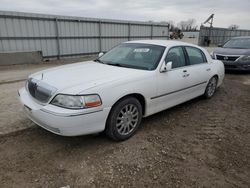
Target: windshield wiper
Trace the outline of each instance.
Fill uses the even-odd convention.
[[[95,59],[94,62],[98,62],[104,64],[106,64],[104,62],[99,59]]]
[[[125,67],[127,66],[117,63],[105,63],[108,65],[116,66],[121,67]]]
[[[145,67],[143,67],[132,65],[123,64],[117,63],[105,63],[105,64],[113,66],[121,67],[130,68],[136,69],[147,70],[151,70]]]

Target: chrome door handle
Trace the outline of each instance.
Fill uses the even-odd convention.
[[[183,74],[184,72],[183,77],[188,77],[189,75],[187,72],[187,70],[183,70]]]
[[[210,71],[211,69],[212,68],[208,68],[207,70],[206,68],[206,71]]]

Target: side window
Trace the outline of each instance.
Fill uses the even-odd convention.
[[[166,55],[165,61],[166,63],[171,61],[172,63],[172,68],[176,68],[185,66],[185,57],[182,47],[173,47],[175,48],[171,48],[168,52],[167,57]]]
[[[192,47],[185,47],[188,55],[189,59],[191,65],[199,64],[207,62],[206,58],[203,52],[199,49]]]

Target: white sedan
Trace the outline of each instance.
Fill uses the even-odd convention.
[[[40,126],[56,134],[67,136],[74,136],[95,133],[105,131],[108,136],[115,140],[125,140],[132,136],[138,128],[143,118],[174,106],[199,96],[203,95],[207,98],[211,98],[214,94],[217,88],[222,84],[224,76],[224,64],[220,61],[211,59],[209,53],[205,50],[195,45],[179,42],[163,40],[146,40],[142,41],[131,41],[123,43],[110,50],[105,54],[100,54],[98,59],[93,61],[83,62],[61,66],[39,72],[29,76],[25,87],[19,90],[20,100],[28,117],[34,122]]]

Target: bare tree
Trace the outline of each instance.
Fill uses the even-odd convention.
[[[177,26],[178,28],[182,30],[186,30],[187,24],[187,22],[186,21],[182,21],[178,23]]]
[[[174,21],[170,20],[165,22],[169,25],[169,30],[172,31],[176,28],[175,27]]]
[[[233,29],[234,30],[239,29],[239,25],[234,24],[230,24],[232,25],[228,26],[229,29]]]
[[[197,30],[196,20],[194,19],[187,19],[189,20],[179,22],[177,25],[179,29],[187,31],[193,31]]]
[[[194,24],[195,26],[196,20],[194,19],[189,19],[185,22],[187,22],[187,25],[186,30],[190,31],[193,30]]]
[[[176,31],[180,30],[185,31],[197,31],[198,25],[196,24],[196,20],[192,18],[193,19],[189,19],[185,21],[180,21],[176,26],[173,20],[163,21],[159,22],[165,24],[169,24],[169,30],[172,31]]]

